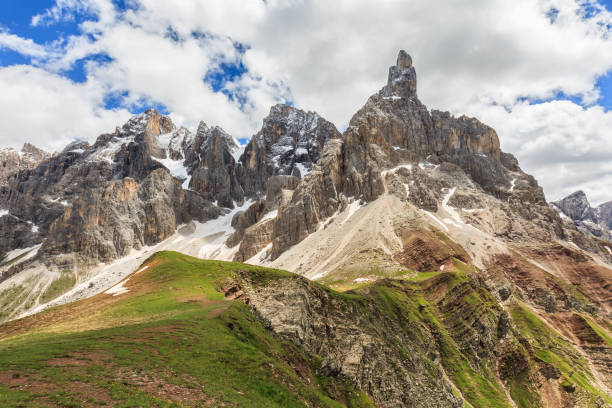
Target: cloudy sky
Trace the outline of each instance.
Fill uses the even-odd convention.
[[[27,140],[52,151],[77,138],[90,140],[122,123],[132,114],[153,106],[187,126],[194,126],[201,120],[221,126],[238,138],[248,138],[256,132],[272,104],[285,101],[303,109],[316,111],[343,129],[366,98],[385,84],[388,67],[402,48],[412,55],[418,74],[419,97],[429,107],[477,117],[497,130],[504,150],[516,154],[523,168],[537,177],[551,201],[579,189],[585,190],[594,203],[612,200],[612,18],[612,0],[408,0],[179,0],[4,0],[0,4],[0,146],[20,147]]]

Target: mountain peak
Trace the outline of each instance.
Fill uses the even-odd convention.
[[[400,50],[400,51],[397,58],[396,66],[401,69],[408,69],[412,67],[412,59],[410,55],[405,51],[404,50]]]
[[[416,72],[412,64],[412,58],[406,51],[401,50],[398,55],[396,65],[390,67],[389,70],[387,85],[381,90],[381,96],[386,97],[413,98],[417,96],[416,79]]]

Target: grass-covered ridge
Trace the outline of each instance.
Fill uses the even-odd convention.
[[[223,292],[247,278],[254,290],[298,282],[311,293],[325,293],[334,308],[339,308],[350,330],[360,330],[375,339],[391,342],[400,362],[415,361],[420,365],[408,369],[422,373],[425,380],[437,385],[443,375],[454,384],[454,393],[469,407],[539,407],[544,405],[533,384],[533,375],[544,363],[558,369],[564,386],[575,386],[590,400],[607,397],[594,385],[592,374],[579,352],[521,303],[512,303],[506,312],[488,290],[474,279],[479,271],[459,260],[443,271],[422,272],[365,282],[346,292],[337,292],[320,283],[311,282],[288,272],[235,263],[201,260],[173,252],[156,253],[122,283],[128,292],[115,296],[104,293],[0,326],[0,407],[32,406],[89,407],[99,406],[136,407],[222,406],[231,407],[373,407],[372,399],[346,376],[328,373],[322,356],[305,354],[304,349],[272,333],[268,324],[263,324],[259,313],[240,300],[228,300]],[[595,333],[609,343],[606,331],[587,318]],[[353,316],[358,325],[350,326]]]
[[[141,271],[131,276],[125,285],[129,292],[118,296],[102,294],[80,302],[55,308],[35,316],[1,326],[0,332],[5,338],[0,344],[0,407],[41,406],[79,407],[84,406],[144,406],[167,407],[181,406],[292,407],[315,406],[328,407],[372,407],[368,398],[343,377],[321,377],[316,374],[319,363],[316,358],[306,356],[295,346],[272,336],[242,302],[227,301],[219,290],[235,270],[258,269],[247,265],[200,260],[171,252],[162,252],[148,260]],[[287,276],[286,272],[267,270],[256,272],[269,279]]]

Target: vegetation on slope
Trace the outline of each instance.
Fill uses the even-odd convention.
[[[246,275],[260,288],[301,278],[287,272],[234,263],[200,260],[172,252],[160,252],[151,258],[122,284],[129,292],[114,296],[105,293],[0,326],[0,407],[43,406],[78,407],[85,406],[152,407],[209,406],[244,407],[373,407],[372,399],[349,378],[330,372],[323,356],[309,354],[286,338],[273,334],[268,324],[244,302],[226,299],[224,289]],[[533,383],[534,373],[544,365],[550,365],[561,373],[560,385],[568,390],[575,386],[590,402],[609,398],[596,387],[584,357],[576,349],[522,304],[514,302],[506,313],[484,286],[475,281],[476,270],[457,259],[452,270],[411,274],[407,277],[379,279],[342,294],[315,282],[308,282],[312,294],[320,290],[334,300],[325,307],[340,308],[339,316],[356,316],[360,329],[391,344],[402,361],[420,362],[415,368],[435,382],[445,375],[455,386],[454,393],[471,407],[539,407],[544,405]],[[608,342],[606,331],[587,319],[594,330]]]
[[[218,289],[234,270],[253,268],[246,265],[200,260],[165,251],[147,261],[148,268],[132,276],[126,284],[130,292],[117,296],[102,294],[74,304],[62,306],[2,327],[2,335],[12,334],[0,343],[0,406],[60,406],[64,407],[103,406],[134,407],[212,406],[289,407],[317,406],[326,407],[371,407],[368,397],[353,387],[347,378],[317,376],[318,359],[307,356],[292,344],[272,336],[242,302],[226,301]],[[266,275],[275,276],[284,272],[267,270]]]

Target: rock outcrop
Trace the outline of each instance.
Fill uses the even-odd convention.
[[[219,127],[209,128],[205,123],[201,122],[198,128],[195,138],[191,147],[186,153],[185,165],[190,169],[191,179],[189,183],[189,188],[201,194],[208,199],[216,202],[223,207],[234,208],[234,202],[241,203],[244,199],[244,192],[240,178],[240,169],[237,162],[242,150],[238,142]]]
[[[338,139],[340,135],[335,126],[314,112],[306,112],[287,105],[275,105],[271,109],[269,114],[264,120],[262,129],[255,135],[247,145],[241,158],[241,162],[244,168],[244,187],[247,195],[255,195],[264,193],[267,188],[267,180],[271,177],[277,175],[290,175],[302,178],[312,170],[327,142],[332,139]]]
[[[336,296],[300,277],[291,277],[270,281],[266,285],[245,273],[238,280],[252,308],[275,333],[293,342],[310,354],[323,358],[321,375],[345,375],[370,396],[377,406],[392,407],[430,407],[434,406],[455,407],[463,406],[461,399],[453,394],[453,389],[439,365],[434,336],[425,325],[409,321],[409,315],[389,315],[382,319],[374,318],[384,313],[376,302],[362,303],[358,301],[352,302]]]
[[[600,205],[594,208],[590,204],[586,195],[583,191],[577,191],[558,201],[552,203],[550,205],[582,231],[593,236],[607,240],[612,240],[612,235],[611,231],[612,225],[612,201]]]
[[[0,186],[3,186],[11,175],[22,170],[34,168],[42,161],[49,156],[49,154],[29,143],[25,143],[20,151],[17,151],[11,148],[0,150]]]

